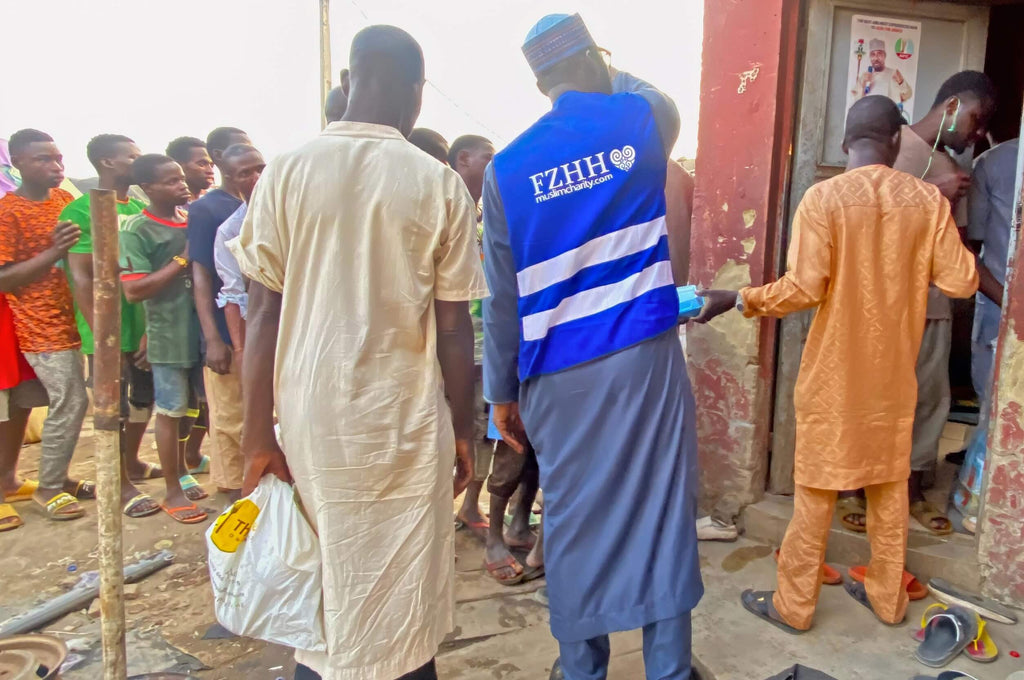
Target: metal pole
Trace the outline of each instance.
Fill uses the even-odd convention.
[[[126,680],[126,665],[122,530],[122,517],[120,503],[120,390],[121,368],[120,315],[121,298],[118,278],[118,217],[115,191],[92,189],[90,193],[90,213],[93,237],[94,297],[94,417],[99,537],[100,600],[104,680]]]
[[[320,69],[320,110],[321,128],[326,127],[327,123],[325,113],[325,108],[328,95],[332,87],[330,26],[329,11],[330,0],[319,0]]]

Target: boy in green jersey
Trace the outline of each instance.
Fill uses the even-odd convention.
[[[159,467],[144,463],[138,459],[140,444],[148,425],[153,405],[152,375],[145,364],[145,320],[142,305],[129,303],[121,297],[121,348],[123,353],[121,391],[121,500],[125,514],[131,517],[141,517],[158,512],[159,506],[150,496],[141,493],[130,480],[157,477],[161,474]],[[93,372],[93,246],[90,210],[90,195],[86,193],[66,206],[59,219],[74,222],[81,229],[81,237],[68,253],[68,275],[75,301],[75,319],[82,342],[82,352],[88,357],[91,376]],[[131,165],[141,153],[134,141],[124,135],[102,134],[93,138],[87,146],[87,156],[97,172],[99,189],[115,190],[119,222],[142,212],[146,204],[128,195],[132,180]]]
[[[185,215],[181,209],[191,197],[184,173],[179,165],[167,156],[152,154],[139,157],[131,168],[136,180],[150,198],[150,207],[123,223],[119,234],[121,277],[124,294],[129,302],[142,302],[145,310],[148,341],[147,354],[153,371],[156,418],[156,439],[167,492],[162,508],[177,521],[188,524],[204,521],[207,515],[193,503],[207,496],[186,469],[183,435],[190,431],[198,402],[198,393],[202,378],[199,360],[199,329],[191,287]]]

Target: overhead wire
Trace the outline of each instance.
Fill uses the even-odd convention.
[[[463,107],[452,97],[445,92],[438,84],[428,78],[426,83],[464,117],[491,135],[498,141],[504,144],[508,142],[506,137],[481,121]],[[350,4],[357,10],[368,23],[372,22],[370,16],[360,4],[355,0],[349,0]]]

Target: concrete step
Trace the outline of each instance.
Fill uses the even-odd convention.
[[[958,533],[945,537],[937,537],[924,530],[912,519],[908,542],[907,569],[923,581],[938,577],[975,592],[980,592],[981,580],[977,557],[976,538]],[[761,501],[745,508],[740,521],[746,538],[779,546],[792,515],[793,505],[791,497],[768,495]],[[870,547],[866,535],[844,529],[836,516],[830,532],[826,557],[827,561],[843,565],[866,564],[870,556]]]
[[[915,660],[914,651],[917,645],[912,635],[926,607],[935,601],[930,598],[909,604],[906,623],[896,627],[883,625],[864,607],[856,602],[839,586],[822,587],[811,631],[799,636],[790,635],[754,617],[743,608],[739,597],[744,589],[769,590],[775,587],[776,566],[772,557],[773,547],[742,538],[735,543],[701,543],[700,548],[705,595],[693,615],[693,646],[694,662],[704,680],[764,680],[797,663],[820,671],[840,680],[903,680],[920,674],[935,675]],[[1022,667],[1020,659],[1010,656],[1009,650],[1024,650],[1024,626],[1007,626],[991,622],[988,628],[1001,653],[995,663],[984,666],[959,656],[948,668],[965,671],[982,680],[1001,680]],[[633,675],[629,680],[640,680],[643,675]]]

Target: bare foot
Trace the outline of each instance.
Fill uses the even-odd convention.
[[[487,518],[483,516],[479,509],[477,494],[471,493],[473,484],[480,484],[477,482],[471,482],[471,487],[467,491],[464,498],[463,504],[457,514],[456,517],[472,534],[482,541],[486,541],[489,529],[489,523]]]
[[[511,548],[526,550],[532,550],[536,543],[537,537],[534,533],[527,528],[525,531],[515,531],[512,527],[508,527],[504,534],[505,543]]]
[[[457,514],[457,518],[468,526],[480,524],[488,524],[488,520],[483,515],[476,504],[469,506],[464,504]]]

